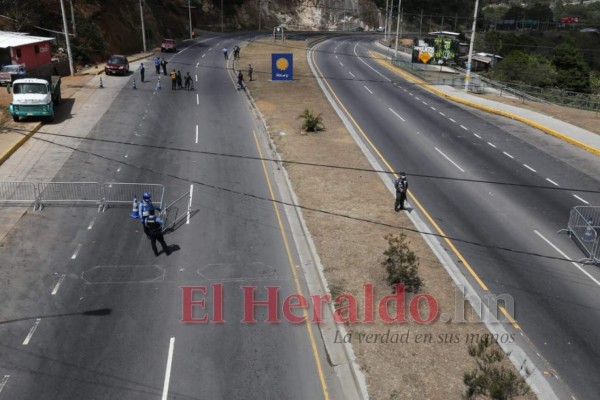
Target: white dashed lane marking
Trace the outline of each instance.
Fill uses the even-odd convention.
[[[546,178],[546,180],[556,186],[559,186],[559,184],[548,178]]]
[[[573,194],[573,197],[577,198],[577,199],[586,204],[589,205],[590,203],[584,199],[575,194]]]
[[[76,259],[77,256],[82,246],[82,244],[78,244],[76,249],[71,258],[72,260]]]
[[[404,122],[405,122],[405,119],[394,111],[393,109],[389,108],[389,109],[393,114]]]
[[[464,130],[467,130],[468,132],[468,128],[462,125],[459,126]]]
[[[454,119],[450,118],[449,119],[450,121],[454,123],[456,123],[456,121]]]
[[[510,154],[506,152],[503,152],[503,154],[512,159],[514,159],[514,157]]]
[[[4,375],[3,379],[0,382],[0,394],[6,385],[10,377],[10,375]]]
[[[37,318],[33,326],[30,330],[29,333],[23,343],[23,345],[28,345],[37,327],[41,320],[41,318]]]
[[[494,148],[496,148],[496,147],[493,143],[489,142],[487,142],[487,144]]]
[[[371,94],[373,94],[373,92],[366,86],[363,87]]]
[[[463,169],[449,157],[436,147],[434,147],[436,151],[437,151],[445,158],[457,168],[462,172],[465,172],[464,169]]]
[[[353,73],[349,71],[349,73],[352,77],[356,77],[355,76]]]
[[[482,137],[476,133],[474,133],[474,136],[478,137],[476,138],[482,139]]]
[[[90,230],[92,229],[96,219],[96,217],[95,217],[91,220],[90,224],[89,224],[87,229]]]
[[[537,172],[536,170],[526,164],[524,164],[522,165],[533,172]]]
[[[62,273],[59,279],[52,292],[51,291],[51,295],[56,295],[57,291],[58,293],[59,288],[64,280],[66,275]]]

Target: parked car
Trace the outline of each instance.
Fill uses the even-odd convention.
[[[173,39],[164,39],[161,45],[161,52],[177,52],[176,43],[177,42]]]
[[[379,32],[384,32],[385,28],[381,26],[377,28],[376,31]]]
[[[11,79],[12,75],[22,74],[21,75],[25,74],[25,67],[22,65],[17,65],[12,64],[8,65],[0,67],[0,85],[7,85],[11,83]]]
[[[129,65],[128,60],[125,56],[121,55],[113,55],[109,57],[105,67],[105,71],[106,75],[116,74],[127,75],[129,71]]]
[[[356,28],[356,32],[357,31],[361,32],[365,30],[364,27],[359,26],[359,27]]]

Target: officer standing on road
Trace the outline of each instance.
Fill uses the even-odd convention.
[[[244,80],[242,71],[240,70],[237,77],[238,83],[238,90],[244,89]]]
[[[252,81],[253,79],[252,75],[253,73],[253,69],[251,64],[248,64],[248,72],[249,80]]]
[[[404,204],[406,200],[406,195],[408,188],[408,184],[405,173],[401,172],[399,178],[395,180],[394,187],[395,185],[396,192],[395,211],[398,212],[404,209]]]
[[[228,60],[228,50],[226,47],[222,49],[224,56],[225,60]]]
[[[192,85],[192,79],[189,72],[187,72],[184,78],[185,91],[186,90],[190,90]]]
[[[154,62],[156,73],[158,75],[160,75],[161,62],[159,57],[158,56]]]
[[[145,222],[145,226],[148,232],[149,237],[151,242],[151,246],[156,257],[161,253],[159,253],[156,244],[157,240],[161,245],[163,250],[168,257],[171,253],[165,241],[162,233],[162,229],[164,224],[160,218],[155,215],[154,209],[151,209],[148,217]]]
[[[151,211],[154,211],[155,207],[151,200],[151,194],[145,191],[143,194],[142,200],[139,204],[138,208],[138,212],[144,229],[144,232],[148,237],[149,233],[146,226],[146,221],[149,216]]]
[[[142,62],[140,65],[140,70],[141,82],[144,82],[145,72],[145,68]]]
[[[163,72],[164,76],[167,76],[167,66],[168,62],[163,57],[160,63],[160,64],[162,67]]]

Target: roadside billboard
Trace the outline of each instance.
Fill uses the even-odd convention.
[[[439,38],[429,38],[421,39],[415,38],[413,47],[412,60],[413,63],[431,64],[444,64],[455,63],[458,61],[459,47],[459,41],[455,39],[438,37]]]

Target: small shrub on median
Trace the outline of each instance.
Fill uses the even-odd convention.
[[[416,255],[409,247],[409,243],[406,238],[406,235],[402,233],[398,236],[391,234],[384,236],[388,241],[388,249],[383,252],[386,258],[382,263],[386,270],[387,274],[387,282],[392,286],[399,284],[403,284],[407,292],[418,292],[423,284],[422,280],[418,275],[418,269],[419,261]]]
[[[300,119],[303,119],[302,129],[303,129],[307,132],[314,132],[324,130],[324,127],[321,114],[315,115],[315,113],[309,109],[305,109],[303,113],[297,117]]]

